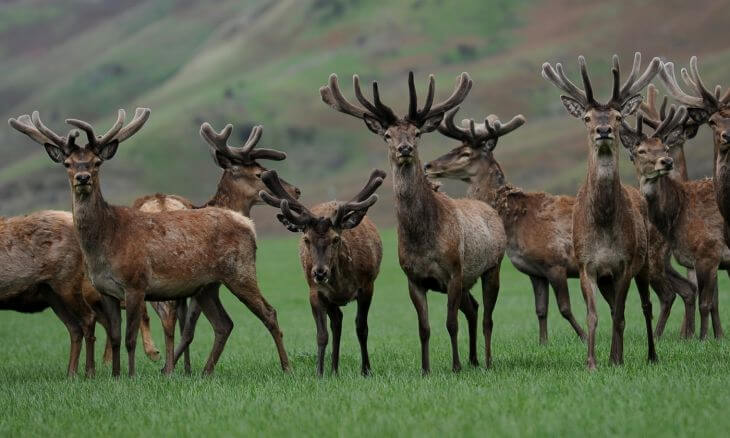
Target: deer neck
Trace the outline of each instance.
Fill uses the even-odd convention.
[[[497,196],[497,192],[506,185],[505,176],[500,166],[484,162],[483,159],[475,173],[466,180],[469,184],[467,191],[467,197],[471,199],[476,199],[489,204],[490,206],[495,207],[495,203]]]
[[[670,175],[658,178],[652,182],[641,182],[641,190],[647,201],[649,219],[665,238],[669,239],[671,234],[684,206],[685,196],[682,187],[682,183]]]
[[[74,225],[82,248],[86,257],[102,251],[107,245],[103,244],[115,231],[118,227],[116,226],[117,220],[113,207],[105,202],[98,183],[93,186],[91,193],[85,194],[79,194],[74,189],[72,200],[72,210]]]
[[[250,216],[251,209],[255,202],[254,198],[242,192],[238,185],[235,181],[233,176],[229,172],[224,171],[218,184],[215,195],[205,204],[208,206],[218,207],[232,210],[240,213],[245,216]]]
[[[439,204],[436,198],[436,194],[429,183],[420,163],[420,159],[416,155],[412,162],[401,165],[391,162],[395,200],[396,215],[398,222],[399,240],[409,242],[425,242],[431,240],[429,236],[433,234],[439,227]]]
[[[717,144],[715,144],[714,153],[713,171],[714,179],[714,186],[716,195],[716,199],[720,212],[727,222],[730,218],[730,151],[722,152]]]
[[[615,222],[616,214],[622,209],[621,200],[621,185],[618,166],[618,158],[616,150],[618,145],[614,144],[610,153],[600,153],[593,145],[589,154],[587,175],[585,186],[585,194],[589,213],[592,217],[595,224],[609,226]]]

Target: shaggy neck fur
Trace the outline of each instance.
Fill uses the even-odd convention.
[[[715,146],[715,150],[714,154],[715,158],[714,163],[714,181],[716,198],[719,209],[726,222],[730,221],[730,163],[728,163],[728,159],[730,159],[730,152],[721,153],[717,144]]]
[[[250,216],[251,209],[255,202],[255,198],[250,197],[243,193],[235,182],[234,178],[228,171],[224,171],[218,184],[216,193],[205,205],[229,209],[240,213],[247,217]]]
[[[85,256],[89,258],[103,253],[103,249],[107,247],[105,240],[113,233],[116,228],[117,218],[113,207],[106,203],[103,197],[98,183],[94,184],[90,193],[86,194],[81,194],[72,189],[73,193],[72,209],[74,225],[82,248]]]
[[[674,163],[674,167],[672,173],[679,181],[687,181],[688,177],[686,161],[683,144],[678,144],[670,149],[670,155]]]
[[[584,207],[591,216],[595,224],[607,227],[614,224],[617,213],[621,207],[621,185],[616,154],[615,151],[618,145],[614,143],[611,148],[611,152],[599,153],[598,149],[592,145],[589,155],[585,189]]]
[[[682,206],[685,199],[685,195],[682,189],[681,183],[677,181],[668,175],[654,179],[653,181],[647,181],[642,178],[641,185],[641,190],[647,200],[649,217],[651,221],[660,232],[666,239],[670,240],[677,221],[682,211]]]
[[[497,192],[502,188],[506,186],[506,183],[504,174],[499,166],[491,166],[487,163],[482,163],[478,172],[468,179],[469,186],[467,192],[467,197],[473,199],[481,200],[496,208],[495,204],[497,196]]]
[[[413,161],[402,165],[391,163],[392,168],[396,215],[398,222],[398,233],[400,240],[418,245],[435,240],[431,237],[436,234],[439,228],[439,205],[433,190],[423,171],[418,157],[414,157]]]

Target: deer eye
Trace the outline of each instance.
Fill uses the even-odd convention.
[[[421,136],[421,132],[420,130],[416,130],[415,133],[415,137],[418,138]]]
[[[255,176],[256,178],[261,179],[261,173],[256,173]]]
[[[102,163],[102,161],[100,160],[93,162],[93,166],[96,168],[100,167],[100,166]]]
[[[620,115],[617,115],[616,117],[616,121],[621,122],[623,119],[624,118]]]
[[[716,126],[716,122],[714,120],[710,120],[708,123],[708,124],[710,127],[714,127]]]
[[[69,168],[70,167],[70,163],[66,161],[64,161],[63,164],[65,168]]]
[[[310,239],[309,238],[305,236],[303,240],[305,244],[309,245],[310,241]]]
[[[339,244],[341,240],[340,236],[334,236],[332,240],[333,244]]]
[[[587,123],[591,121],[591,117],[589,115],[585,115],[587,116],[583,116],[585,117],[583,118],[585,123]]]
[[[640,155],[644,155],[646,154],[646,150],[642,149],[640,149],[636,152]]]
[[[386,132],[384,135],[385,140],[390,140],[392,138],[391,134]]]

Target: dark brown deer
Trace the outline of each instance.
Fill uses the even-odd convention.
[[[632,70],[627,81],[621,84],[618,56],[613,57],[613,89],[611,99],[606,103],[600,103],[594,97],[584,57],[580,56],[578,60],[584,87],[583,91],[567,78],[560,63],[554,68],[548,63],[543,63],[542,76],[567,94],[560,97],[569,115],[584,120],[588,133],[588,163],[586,179],[577,195],[573,216],[573,244],[578,263],[581,286],[587,309],[588,341],[587,367],[595,370],[595,335],[598,319],[595,307],[595,294],[599,290],[611,307],[613,327],[610,360],[613,364],[623,364],[623,333],[625,324],[624,309],[631,279],[635,277],[641,300],[646,326],[649,361],[657,361],[651,322],[652,314],[648,285],[648,232],[646,202],[637,190],[620,182],[618,163],[620,157],[619,130],[622,119],[635,111],[642,100],[640,92],[656,74],[660,67],[660,59],[654,58],[645,72],[640,75],[641,55],[636,53]]]
[[[548,341],[547,322],[549,285],[552,285],[561,314],[571,325],[580,339],[585,339],[585,333],[572,314],[567,280],[568,276],[577,277],[578,269],[572,246],[572,214],[574,198],[565,196],[557,196],[542,192],[526,192],[507,183],[501,167],[493,155],[500,137],[525,124],[523,115],[518,115],[503,125],[495,115],[488,116],[483,124],[464,119],[462,128],[453,121],[459,107],[447,113],[439,128],[441,133],[451,138],[461,141],[461,145],[425,165],[426,174],[431,178],[445,178],[461,180],[470,184],[466,196],[486,202],[498,211],[507,233],[507,255],[518,270],[530,277],[535,298],[535,307],[539,325],[539,340],[542,345]]]
[[[70,351],[67,373],[69,377],[76,376],[83,339],[86,347],[85,373],[88,378],[95,374],[94,348],[95,334],[95,324],[98,319],[105,328],[109,328],[109,321],[99,294],[90,284],[84,273],[82,256],[73,225],[71,213],[59,211],[41,211],[24,216],[5,218],[0,218],[0,246],[4,249],[0,254],[0,309],[31,313],[40,312],[50,307],[67,328],[70,338]]]
[[[103,162],[114,157],[119,144],[138,132],[149,117],[150,110],[138,108],[132,121],[124,126],[125,114],[121,109],[113,127],[102,136],[96,136],[91,125],[81,120],[67,119],[67,123],[85,132],[88,144],[81,146],[77,144],[79,132],[73,129],[67,136],[59,136],[42,123],[36,111],[31,118],[23,116],[16,123],[16,128],[44,146],[51,160],[66,166],[73,199],[73,219],[90,279],[100,292],[126,302],[127,324],[125,342],[128,354],[130,376],[135,375],[135,350],[138,330],[145,299],[153,301],[174,300],[194,295],[214,327],[215,339],[204,373],[211,373],[222,351],[233,324],[226,312],[213,298],[200,291],[203,286],[222,283],[260,319],[271,333],[277,348],[282,369],[289,370],[289,365],[275,311],[260,294],[257,284],[255,268],[256,234],[251,220],[233,211],[216,208],[150,213],[108,204],[102,196],[99,181],[99,170]],[[120,344],[121,320],[117,300],[112,324],[113,376],[120,374]]]
[[[684,120],[688,114],[684,106],[677,110],[672,106],[667,115],[651,136],[643,132],[643,116],[639,114],[635,129],[624,123],[621,130],[622,142],[629,150],[639,178],[640,188],[648,203],[649,218],[670,244],[673,253],[681,265],[697,271],[701,321],[700,338],[706,338],[710,311],[716,310],[715,301],[718,269],[730,269],[730,249],[725,242],[723,234],[723,220],[714,197],[713,180],[687,181],[672,177],[673,160],[669,154],[670,149],[664,142],[682,134]],[[692,309],[686,316],[685,329],[694,328],[694,300],[692,300]],[[713,318],[713,328],[716,337],[722,337],[721,320]]]
[[[158,194],[146,196],[138,199],[133,203],[133,208],[148,212],[155,212],[211,207],[226,208],[240,213],[249,218],[252,206],[264,203],[259,196],[259,192],[267,189],[260,178],[267,169],[259,163],[262,159],[280,161],[286,159],[286,154],[276,150],[256,147],[262,136],[263,128],[259,124],[253,127],[246,142],[240,146],[231,146],[227,144],[234,127],[230,124],[226,125],[220,132],[216,132],[208,122],[201,124],[200,134],[209,146],[214,161],[223,171],[214,196],[202,206],[196,206],[190,201],[179,196]],[[202,310],[193,298],[188,309],[187,300],[169,301],[153,303],[153,307],[161,318],[165,335],[166,349],[169,353],[170,361],[166,361],[165,373],[172,372],[174,365],[184,352],[184,370],[189,373],[191,369],[188,347],[193,340],[196,324]],[[175,325],[179,319],[182,339],[176,354],[172,352],[174,341]],[[281,181],[288,193],[296,198],[300,195],[300,190],[287,182]],[[208,294],[218,297],[218,290],[209,285]]]
[[[375,225],[366,215],[367,211],[379,198],[374,193],[382,183],[386,173],[380,170],[374,170],[364,188],[349,202],[328,202],[319,204],[309,209],[293,198],[287,191],[275,171],[264,172],[263,179],[269,190],[260,192],[260,197],[269,204],[281,210],[277,217],[290,231],[303,233],[299,249],[301,262],[309,288],[309,297],[317,333],[317,376],[323,376],[325,351],[328,342],[327,319],[329,317],[333,340],[332,349],[332,372],[338,373],[340,341],[343,315],[340,308],[352,301],[357,300],[356,331],[361,351],[361,373],[368,376],[371,370],[367,345],[368,331],[368,314],[382,257],[382,243]]]
[[[406,116],[399,117],[381,101],[377,82],[373,82],[373,103],[363,96],[357,74],[353,78],[355,94],[362,107],[352,104],[341,94],[335,73],[330,76],[329,84],[319,89],[323,101],[336,110],[363,120],[369,129],[383,138],[388,146],[388,155],[393,175],[400,265],[408,279],[409,293],[417,313],[421,346],[422,372],[430,373],[429,346],[430,331],[426,293],[430,290],[447,293],[447,329],[451,338],[453,371],[459,371],[461,367],[458,351],[458,312],[460,308],[467,318],[469,330],[469,360],[472,365],[478,365],[476,345],[477,303],[469,291],[480,277],[485,309],[483,324],[485,340],[485,364],[491,366],[491,337],[493,325],[492,315],[499,289],[499,270],[506,246],[506,238],[504,228],[497,212],[484,202],[468,199],[454,199],[434,190],[424,172],[417,149],[420,136],[436,129],[447,111],[461,103],[471,89],[472,81],[467,73],[460,74],[453,94],[441,103],[434,104],[435,80],[432,74],[429,79],[428,93],[423,107],[419,110],[412,71],[408,78],[409,94],[409,109]]]
[[[652,287],[659,296],[660,300],[660,311],[655,330],[655,337],[661,337],[670,313],[672,305],[677,294],[681,296],[685,306],[685,314],[680,331],[680,336],[684,338],[691,338],[694,333],[694,319],[696,292],[696,272],[692,269],[688,269],[689,280],[677,272],[672,266],[669,244],[664,238],[654,238],[655,233],[662,234],[650,224],[650,254],[656,254],[665,260],[663,269],[657,274],[657,263],[650,265]],[[681,181],[688,181],[688,175],[684,147],[686,140],[694,138],[700,125],[690,117],[685,117],[681,124],[682,129],[669,130],[662,140],[669,149],[669,154],[673,161],[673,169],[670,176]],[[660,107],[657,104],[658,91],[653,84],[648,84],[646,100],[640,104],[643,124],[649,125],[653,129],[657,129],[667,118],[667,97],[665,96]],[[657,287],[657,279],[665,287]],[[650,257],[650,262],[656,260]]]

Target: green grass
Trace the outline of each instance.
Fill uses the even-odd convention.
[[[179,369],[170,379],[159,375],[160,364],[143,357],[138,344],[138,378],[111,379],[109,368],[100,364],[97,378],[68,380],[64,376],[68,340],[60,322],[49,312],[29,316],[5,311],[0,320],[0,412],[0,436],[31,435],[201,435],[394,436],[399,435],[630,436],[684,436],[702,431],[705,436],[725,435],[730,424],[728,382],[730,349],[726,341],[680,341],[677,336],[682,305],[677,304],[665,337],[658,344],[660,363],[648,366],[642,318],[637,294],[632,292],[628,302],[624,367],[608,366],[610,327],[607,305],[601,301],[597,350],[600,369],[592,374],[584,368],[585,349],[551,302],[549,321],[550,345],[537,346],[537,327],[529,281],[506,261],[502,270],[502,286],[495,313],[494,366],[491,370],[467,368],[457,376],[450,371],[450,350],[445,325],[445,296],[430,293],[432,376],[421,378],[416,317],[408,298],[403,274],[398,266],[394,231],[383,232],[385,255],[370,315],[370,347],[374,376],[366,379],[359,375],[359,351],[354,330],[354,305],[345,308],[340,376],[327,375],[321,380],[314,377],[315,341],[306,288],[298,261],[295,238],[260,240],[258,268],[261,287],[269,301],[276,307],[294,372],[286,376],[280,371],[273,343],[261,323],[227,292],[223,300],[236,325],[212,379],[198,376],[213,340],[208,322],[201,321],[192,350],[195,375],[185,377]],[[571,279],[573,309],[582,324],[585,318],[577,282]],[[462,317],[460,336],[462,361],[466,362],[466,326]],[[153,330],[158,346],[162,346],[161,328],[153,315]],[[97,351],[100,355],[104,337],[99,328]],[[721,276],[720,290],[728,290],[727,277]],[[726,304],[721,313],[727,324],[729,311]]]

